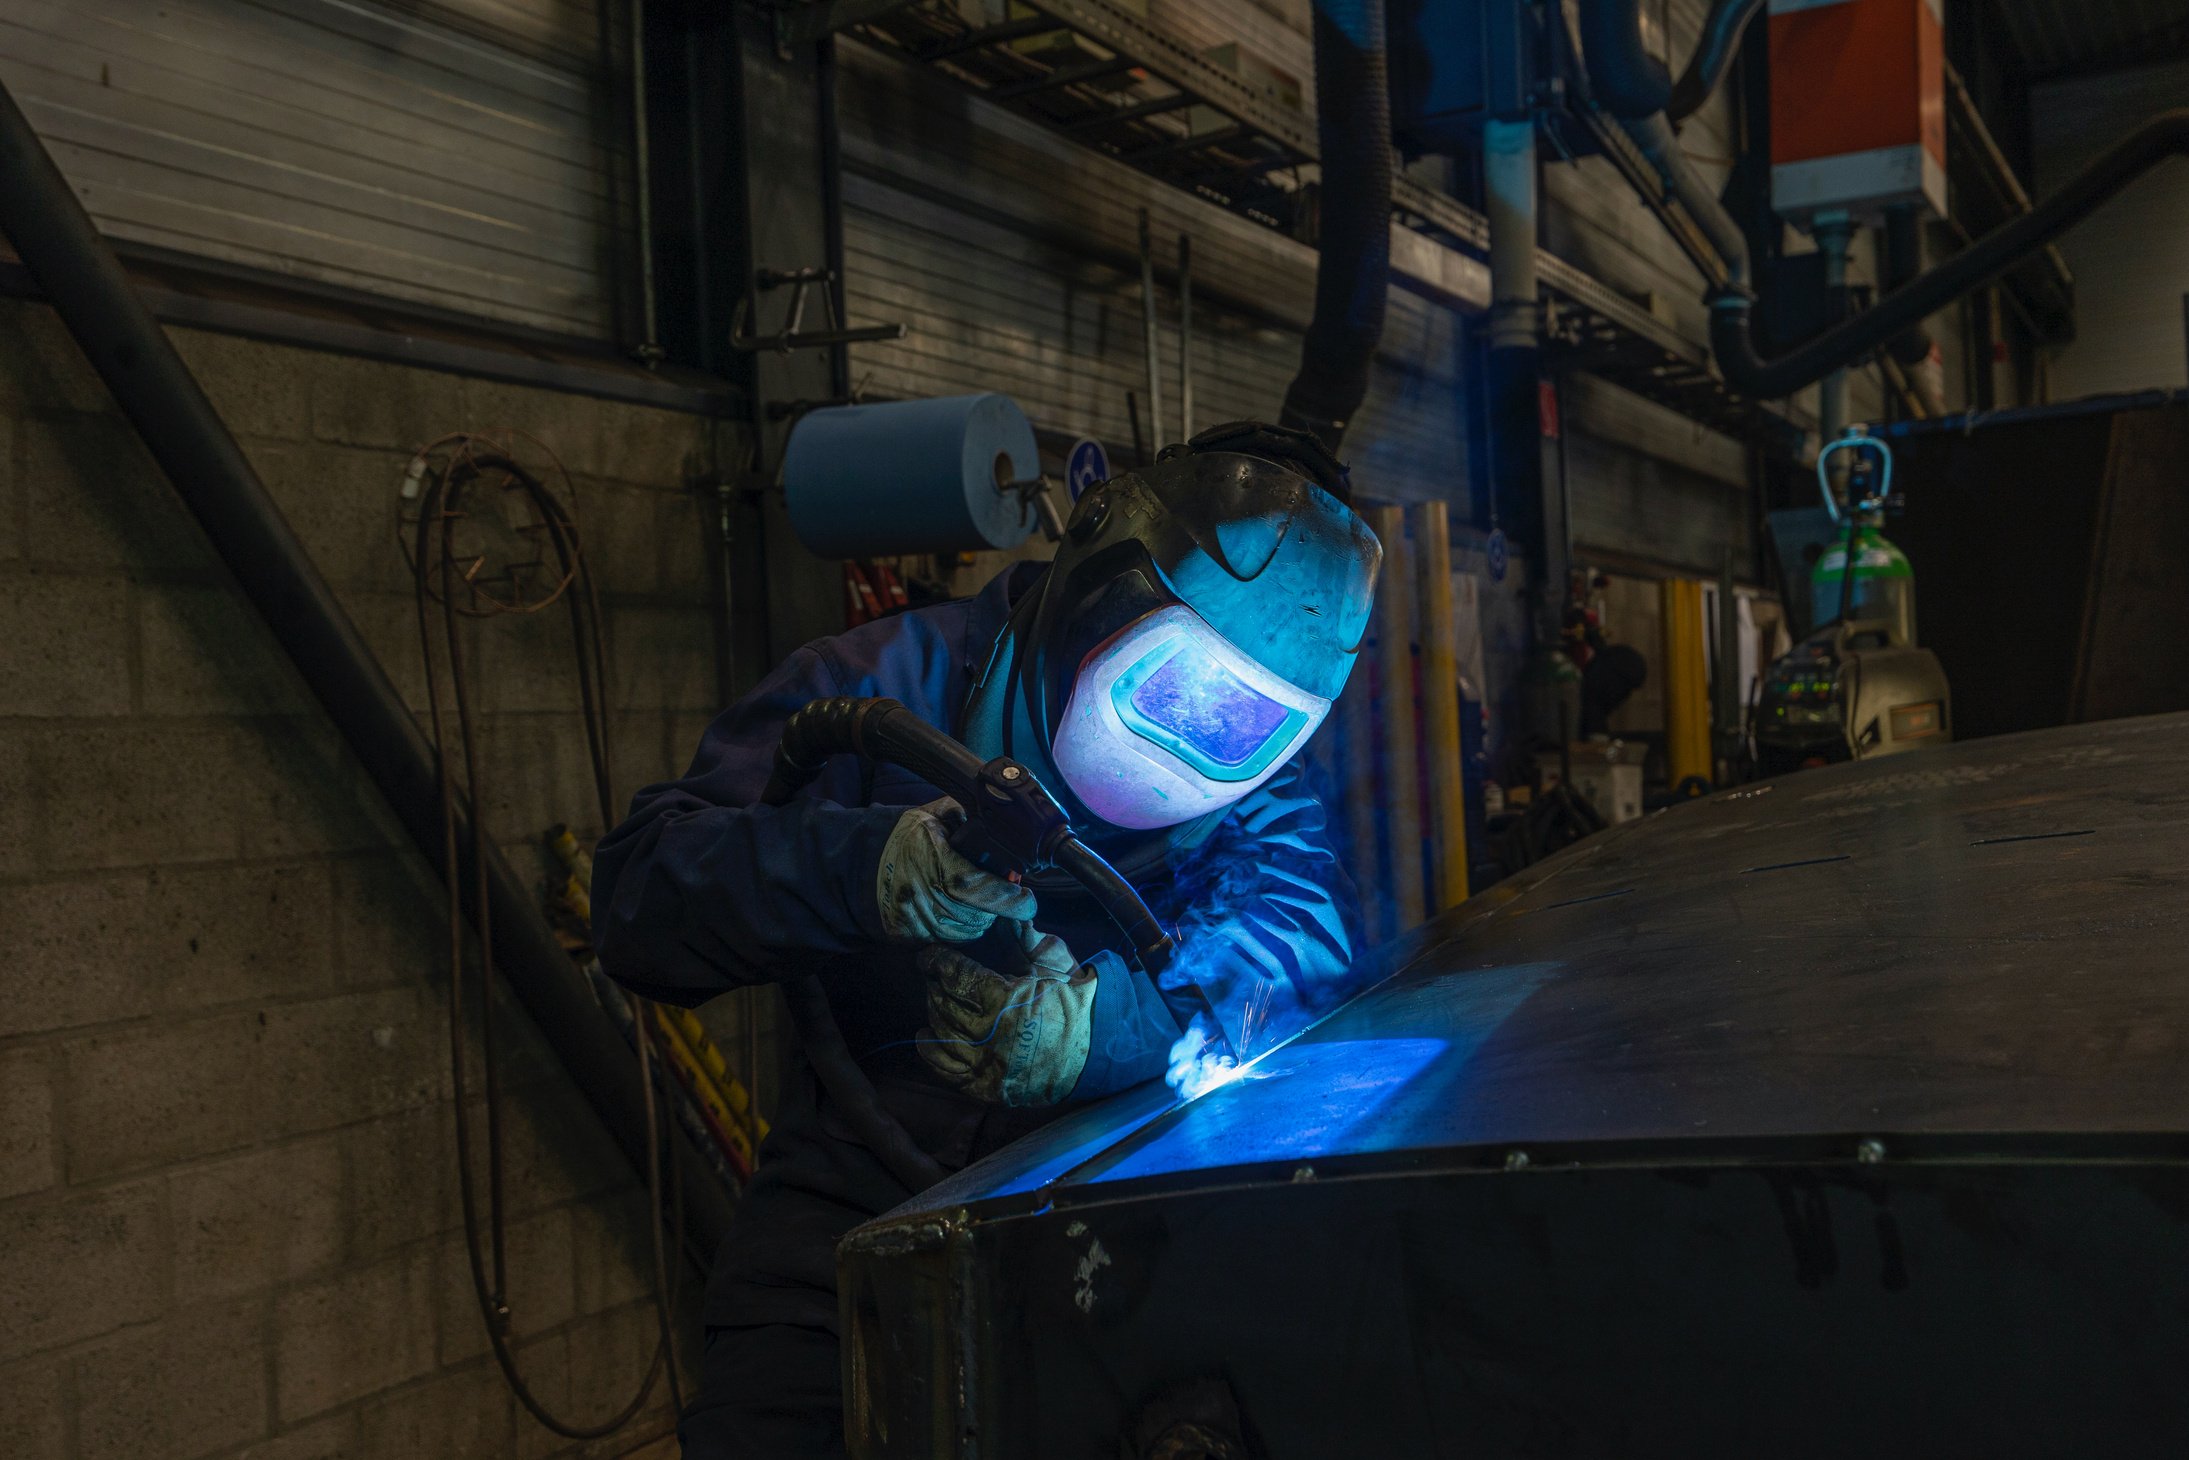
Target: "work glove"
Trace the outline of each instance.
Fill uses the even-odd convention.
[[[1026,888],[977,867],[949,846],[950,829],[964,814],[955,801],[945,798],[902,813],[886,840],[875,877],[882,926],[891,937],[914,943],[971,942],[983,936],[998,917],[1028,923],[1035,913],[1035,896]]]
[[[918,1051],[927,1064],[951,1084],[980,1100],[1012,1106],[1054,1105],[1069,1097],[1089,1057],[1097,973],[1079,963],[1059,938],[1038,933],[1028,923],[1020,925],[1021,941],[1031,967],[1023,976],[1005,976],[954,949],[931,945],[917,959],[928,980],[927,1006],[931,1027],[921,1030]]]

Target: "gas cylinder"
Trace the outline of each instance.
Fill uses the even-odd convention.
[[[1886,444],[1857,426],[1818,453],[1817,472],[1822,501],[1845,532],[1823,549],[1810,575],[1811,623],[1820,626],[1836,620],[1885,620],[1892,625],[1896,644],[1909,647],[1916,643],[1914,580],[1909,560],[1881,531],[1883,509],[1891,498],[1892,455]],[[1833,455],[1850,452],[1845,505],[1841,505],[1829,479],[1828,467]]]
[[[1850,534],[1827,546],[1817,560],[1810,579],[1812,623],[1820,625],[1843,617],[1849,620],[1887,620],[1893,624],[1895,641],[1908,646],[1917,643],[1914,580],[1908,558],[1883,535],[1875,513],[1857,519]],[[1849,582],[1848,557],[1850,545],[1855,559]]]

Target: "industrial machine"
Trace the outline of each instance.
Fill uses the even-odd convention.
[[[1950,691],[1936,655],[1916,645],[1915,581],[1907,559],[1881,532],[1882,514],[1893,501],[1891,448],[1859,427],[1819,452],[1817,472],[1824,505],[1845,534],[1819,555],[1810,579],[1811,622],[1821,626],[1765,672],[1751,726],[1759,769],[1764,775],[1939,745],[1951,740]],[[1831,463],[1841,452],[1850,456],[1844,509],[1830,481]]]
[[[1962,741],[1923,759],[1851,762],[1616,827],[1541,863],[1382,951],[1383,982],[1193,1101],[1154,1086],[1081,1108],[852,1234],[839,1251],[849,1447],[860,1457],[1225,1456],[2179,1455],[2189,1448],[2189,1266],[2179,1260],[2189,1223],[2189,984],[2183,980],[2189,714]]]

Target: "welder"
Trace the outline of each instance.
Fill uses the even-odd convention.
[[[1143,469],[1090,487],[1076,504],[1053,564],[1016,564],[974,597],[899,614],[801,648],[709,727],[684,778],[645,789],[598,850],[593,895],[595,944],[608,973],[643,996],[690,1006],[738,986],[814,974],[875,1098],[939,1168],[953,1171],[1051,1119],[1062,1109],[1166,1075],[1176,1047],[1247,1061],[1354,991],[1355,897],[1326,836],[1326,817],[1292,760],[1343,688],[1366,626],[1381,547],[1349,506],[1346,470],[1309,434],[1246,422],[1207,430]],[[842,1452],[834,1247],[847,1230],[912,1195],[805,1059],[786,1074],[778,1114],[708,1287],[701,1383],[679,1426],[687,1457],[822,1455]],[[1078,829],[1177,931],[1179,955],[1155,978],[1128,962],[1121,932],[1076,886],[1041,873],[1017,882],[969,862],[951,843],[961,810],[900,768],[840,757],[787,805],[760,804],[785,720],[803,705],[832,696],[890,696],[985,759],[1009,755],[1052,791]]]

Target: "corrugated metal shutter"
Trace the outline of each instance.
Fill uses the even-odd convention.
[[[2184,310],[2189,291],[2189,171],[2172,162],[2138,180],[2064,235],[2058,243],[2076,280],[2077,339],[2059,351],[2052,365],[2052,394],[2058,399],[2189,384],[2189,359],[2185,359]],[[2048,196],[2099,152],[2156,113],[2179,105],[2189,92],[2189,63],[2176,63],[2073,79],[2032,88],[2035,193]]]
[[[1315,258],[1311,248],[1179,192],[963,93],[913,65],[854,43],[841,47],[848,308],[855,323],[906,322],[912,333],[902,342],[854,348],[853,381],[877,396],[910,396],[997,389],[1015,397],[1039,426],[1128,445],[1127,391],[1146,394],[1136,251],[1138,211],[1150,208],[1158,242],[1165,442],[1177,438],[1176,238],[1187,230],[1194,246],[1196,425],[1276,414],[1299,357],[1301,333],[1311,314]],[[1390,501],[1464,495],[1466,455],[1458,322],[1451,312],[1395,289],[1370,399],[1348,440],[1357,490]]]
[[[0,0],[0,72],[102,228],[115,238],[565,334],[610,336],[630,248],[621,154],[627,132],[610,84],[599,0]]]

